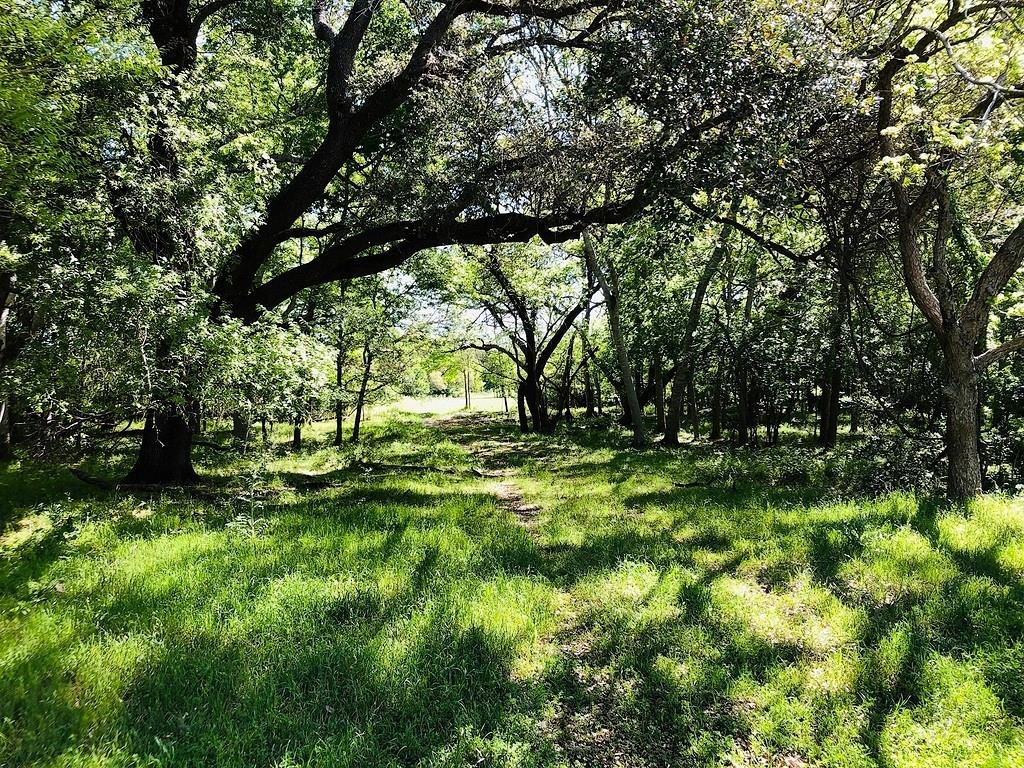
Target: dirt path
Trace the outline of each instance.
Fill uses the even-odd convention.
[[[497,435],[481,432],[480,426],[487,423],[487,416],[472,413],[438,417],[428,420],[427,425],[440,429],[465,447],[473,457],[477,473],[484,477],[497,479],[490,489],[497,501],[499,508],[512,514],[522,526],[535,536],[540,512],[540,507],[525,500],[520,486],[516,479],[517,471],[509,460],[510,454],[522,446]]]
[[[582,623],[571,603],[571,593],[560,590],[566,601],[565,609],[560,612],[561,626],[550,639],[556,644],[565,663],[551,682],[554,695],[552,710],[541,726],[570,768],[652,768],[671,764],[672,751],[662,734],[649,732],[631,716],[624,702],[623,682],[615,677],[600,654],[594,650],[592,632]],[[546,548],[540,536],[541,508],[525,499],[520,481],[522,475],[517,460],[525,455],[535,455],[536,446],[521,442],[513,435],[497,433],[486,428],[486,417],[467,414],[438,419],[432,423],[471,452],[479,475],[495,480],[489,487],[500,509],[510,513],[535,541],[543,556]]]
[[[574,545],[561,541],[556,524],[545,532],[541,523],[558,514],[557,506],[545,510],[524,498],[524,489],[532,489],[531,467],[544,464],[552,449],[549,443],[520,437],[508,423],[502,424],[485,414],[461,414],[436,420],[430,424],[471,453],[477,476],[488,479],[486,490],[494,495],[498,508],[510,514],[533,540],[541,559],[539,577],[548,578],[558,597],[556,626],[544,640],[557,648],[559,659],[543,681],[550,694],[547,710],[538,725],[568,768],[665,768],[692,762],[681,734],[664,726],[664,720],[636,707],[637,687],[644,685],[644,672],[616,660],[614,650],[609,648],[607,631],[595,622],[588,606],[577,602],[576,581],[564,579],[564,558]],[[767,755],[752,748],[745,733],[736,733],[735,750],[744,765],[772,768],[803,768],[808,764],[796,753]],[[705,714],[709,725],[725,732],[745,716],[747,703],[724,700],[711,704]],[[544,498],[559,499],[558,486]]]
[[[497,498],[499,507],[515,515],[520,524],[534,535],[540,508],[536,505],[526,503],[519,486],[514,480],[504,480],[494,486],[494,493]]]

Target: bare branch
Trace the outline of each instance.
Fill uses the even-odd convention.
[[[458,351],[472,349],[482,351],[494,351],[505,355],[518,365],[519,361],[512,351],[499,345],[495,344],[479,342],[480,343],[470,343],[457,348]]]
[[[701,208],[685,198],[683,202],[686,207],[706,219],[713,222],[727,225],[735,229],[768,251],[773,252],[799,263],[808,263],[817,253],[808,255],[804,254],[798,254],[786,246],[762,235],[732,216],[724,216]]]
[[[1004,86],[994,81],[982,79],[973,75],[957,61],[953,46],[947,35],[936,29],[921,25],[909,26],[908,31],[922,31],[940,41],[949,57],[951,64],[959,75],[968,82],[974,85],[986,88],[992,92],[1011,97],[1024,97],[1024,90]]]

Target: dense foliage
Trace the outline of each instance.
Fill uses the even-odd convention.
[[[549,433],[581,406],[592,416],[614,395],[638,446],[650,441],[647,411],[667,444],[678,444],[680,431],[737,444],[775,445],[794,429],[832,448],[841,432],[872,434],[879,451],[917,456],[957,499],[1018,483],[1022,438],[1014,352],[1020,347],[1017,269],[1024,258],[1021,4],[871,1],[854,9],[778,0],[739,3],[528,2],[354,0],[350,3],[157,0],[107,4],[9,1],[1,23],[0,281],[3,451],[13,438],[29,451],[78,451],[141,423],[141,452],[129,479],[139,483],[194,483],[191,446],[210,419],[232,417],[243,444],[254,419],[302,424],[334,410],[341,442],[344,420],[377,398],[470,387],[479,379],[517,399],[523,428]]]

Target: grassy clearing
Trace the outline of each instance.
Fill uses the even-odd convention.
[[[208,466],[218,483],[198,496],[116,496],[89,489],[54,468],[16,465],[2,470],[0,561],[0,765],[334,765],[511,766],[626,765],[1019,766],[1024,759],[1024,501],[990,497],[966,511],[946,511],[908,495],[853,501],[837,498],[820,478],[794,483],[771,475],[769,454],[718,456],[699,451],[626,451],[614,436],[571,431],[556,438],[521,437],[507,421],[488,415],[434,422],[416,415],[373,420],[359,455],[365,462],[437,466],[437,472],[348,469],[355,451],[316,445],[298,456],[280,450]],[[540,512],[528,532],[495,496],[497,483],[512,483]],[[466,471],[480,465],[508,472],[500,481]],[[695,478],[709,487],[677,487]],[[117,456],[96,471],[117,469]]]

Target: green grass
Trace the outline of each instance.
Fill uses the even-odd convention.
[[[715,455],[704,449],[631,451],[621,435],[572,429],[553,438],[517,435],[511,423],[493,415],[437,421],[393,414],[370,423],[364,446],[327,448],[328,426],[307,430],[312,446],[296,456],[279,448],[238,458],[207,454],[202,469],[216,481],[196,494],[128,495],[93,490],[53,466],[14,463],[0,472],[0,765],[439,766],[693,765],[1020,766],[1024,755],[1024,500],[991,497],[966,510],[949,510],[907,494],[867,500],[839,498],[819,471],[795,477],[791,466],[800,449]],[[495,495],[499,482],[514,482],[540,514],[527,529]],[[435,466],[437,471],[363,469],[372,463]],[[128,456],[115,454],[91,466],[116,474]],[[508,478],[479,477],[468,469],[506,467]],[[330,487],[309,486],[313,474]]]

